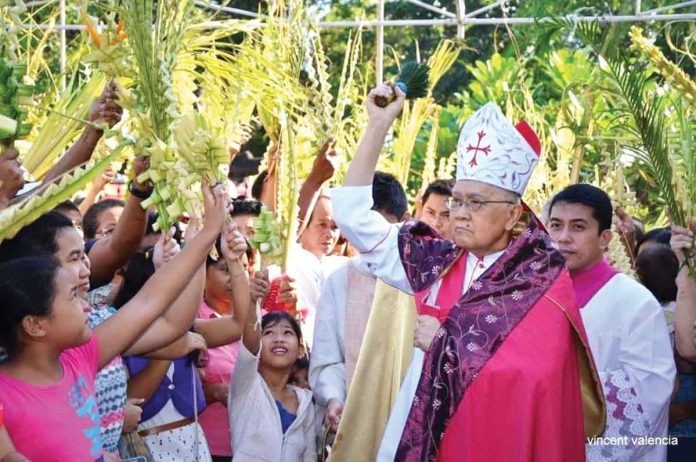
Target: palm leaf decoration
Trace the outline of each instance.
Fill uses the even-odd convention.
[[[436,174],[436,164],[438,140],[439,122],[440,107],[438,105],[430,118],[431,127],[426,148],[420,191],[424,192],[428,185],[437,179]]]
[[[168,229],[177,217],[176,212],[183,212],[170,193],[171,185],[165,181],[165,177],[172,169],[177,160],[176,151],[169,146],[173,126],[179,117],[179,105],[173,91],[173,74],[180,45],[193,5],[189,0],[161,0],[155,4],[154,0],[124,0],[121,10],[136,70],[134,81],[135,87],[135,96],[122,92],[121,104],[132,113],[133,132],[137,133],[136,153],[149,155],[151,168],[140,180],[152,180],[154,185],[153,202],[158,212],[158,229]]]
[[[317,147],[329,138],[335,138],[337,151],[346,155],[340,159],[340,165],[332,180],[335,184],[341,181],[344,168],[348,161],[347,156],[356,150],[364,122],[364,86],[360,68],[360,60],[362,52],[362,30],[358,29],[355,34],[351,33],[346,41],[345,50],[338,87],[334,100],[328,72],[331,63],[325,55],[318,31],[313,35],[312,50],[314,59],[313,63],[316,73],[309,71],[310,91],[308,101],[309,106],[304,123],[308,128],[313,129]],[[300,173],[304,174],[303,166],[300,164]]]
[[[91,181],[99,175],[120,155],[123,150],[133,142],[126,141],[121,144],[108,155],[100,159],[79,167],[63,175],[37,193],[31,195],[8,208],[0,211],[0,241],[14,237],[23,227],[28,225],[44,214],[50,211],[62,202],[71,198]]]
[[[618,119],[620,127],[632,135],[638,143],[626,147],[636,155],[657,187],[676,224],[687,227],[689,217],[686,212],[696,197],[686,197],[685,191],[675,170],[676,165],[670,151],[666,118],[664,109],[666,103],[664,97],[650,91],[652,82],[649,74],[639,69],[635,63],[631,63],[618,45],[606,46],[610,41],[610,30],[600,28],[598,22],[577,25],[576,34],[579,39],[591,46],[598,55],[601,69],[615,90],[615,94],[623,104],[617,106],[625,117]],[[693,276],[696,277],[692,261],[687,259]],[[693,152],[689,152],[689,156],[693,157]]]
[[[87,120],[92,102],[99,96],[106,82],[105,76],[94,72],[89,81],[82,85],[78,85],[74,80],[60,96],[59,100],[52,109],[46,109],[48,115],[42,124],[29,149],[23,157],[23,165],[34,178],[40,179],[48,172],[59,156],[75,138],[84,125],[79,120]]]

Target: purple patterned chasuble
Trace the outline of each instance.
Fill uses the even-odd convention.
[[[430,461],[435,459],[446,428],[468,388],[515,327],[551,286],[564,268],[565,260],[535,216],[522,233],[513,240],[500,258],[478,278],[450,311],[425,357],[422,373],[417,390],[395,459],[401,461]],[[451,242],[438,237],[436,232],[423,223],[411,221],[403,225],[399,234],[400,255],[408,278],[414,290],[419,291],[433,284],[444,270],[455,260],[461,250]]]

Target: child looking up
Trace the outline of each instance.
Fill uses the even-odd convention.
[[[302,334],[298,322],[286,312],[271,312],[262,317],[261,323],[257,325],[256,301],[265,296],[270,288],[265,272],[256,275],[251,284],[251,301],[245,324],[242,346],[238,355],[230,387],[229,402],[230,425],[232,432],[233,461],[238,462],[258,460],[287,461],[316,461],[314,414],[311,391],[289,384],[294,365],[298,358],[305,354],[302,344]]]

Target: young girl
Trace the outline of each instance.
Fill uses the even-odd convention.
[[[127,348],[174,302],[203,263],[206,255],[220,232],[225,218],[226,197],[221,187],[210,189],[204,186],[205,226],[178,256],[153,277],[133,299],[117,313],[92,331],[88,327],[85,312],[87,304],[80,294],[80,283],[76,274],[53,257],[29,257],[11,261],[0,267],[0,300],[4,301],[0,314],[0,346],[6,350],[8,359],[0,365],[0,404],[5,405],[7,430],[16,450],[34,460],[48,461],[83,460],[103,460],[98,412],[94,392],[96,371]],[[0,443],[0,459],[12,450],[9,443]]]
[[[57,212],[49,212],[21,230],[15,237],[0,244],[0,263],[23,257],[38,257],[51,254],[60,261],[62,266],[72,272],[78,280],[78,295],[86,300],[90,288],[91,262],[85,252],[82,238],[69,219]],[[106,460],[117,458],[118,444],[124,422],[138,417],[138,409],[126,402],[127,375],[118,355],[108,364],[99,370],[96,381],[96,393],[97,405],[101,420],[101,438]],[[155,350],[167,345],[182,335],[190,326],[196,312],[203,288],[203,272],[201,268],[198,284],[189,282],[186,288],[164,314],[151,324],[150,328],[128,347],[128,354],[153,354]],[[88,326],[93,329],[110,318],[115,312],[114,308],[89,306],[87,310]],[[178,246],[174,240],[161,237],[152,254],[165,261],[174,256],[178,251]],[[185,353],[179,353],[168,357],[176,357]]]
[[[245,461],[268,460],[277,462],[288,461],[316,461],[314,417],[311,391],[288,384],[296,360],[304,354],[301,331],[298,322],[285,312],[274,312],[266,314],[258,326],[256,314],[256,301],[268,293],[269,285],[266,273],[257,273],[251,285],[251,302],[245,324],[242,347],[238,356],[230,387],[229,405],[230,423],[234,453],[233,461],[241,462]]]

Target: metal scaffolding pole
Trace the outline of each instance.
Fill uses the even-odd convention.
[[[376,85],[380,85],[383,81],[384,45],[384,26],[385,22],[384,17],[384,0],[378,0],[377,11],[378,22],[377,27],[377,50],[375,74],[376,81]]]
[[[61,28],[60,33],[60,59],[61,81],[61,89],[65,91],[66,83],[66,77],[65,72],[67,65],[67,50],[66,27],[66,7],[65,0],[60,0],[60,24]]]
[[[478,15],[493,9],[503,4],[507,0],[497,0],[497,1],[489,5],[485,6],[466,14],[465,17],[473,17],[478,16]]]
[[[686,1],[679,3],[665,6],[641,12],[640,14],[645,15],[649,15],[669,10],[682,8],[690,6],[696,5],[696,1],[692,0],[690,1]]]
[[[214,5],[204,1],[197,0],[193,2],[197,6],[212,10],[225,12],[237,15],[245,16],[250,17],[257,18],[259,17],[258,13],[251,12],[249,11],[236,8]]]
[[[317,22],[318,27],[327,28],[356,27],[373,27],[382,26],[386,27],[405,26],[429,26],[440,25],[444,26],[471,25],[530,25],[554,21],[558,18],[534,18],[530,17],[514,18],[465,18],[459,21],[455,19],[432,19],[416,20],[412,19],[398,20],[372,21],[368,20],[362,21]],[[642,15],[598,16],[578,16],[572,15],[564,17],[570,21],[577,22],[619,23],[628,22],[687,21],[696,20],[696,14],[678,14],[650,15],[640,14]]]
[[[457,16],[457,37],[461,40],[465,40],[465,27],[462,21],[466,16],[466,8],[464,0],[457,0],[456,4]]]
[[[407,0],[408,2],[421,7],[428,10],[442,15],[448,17],[456,19],[457,15],[449,11],[444,7],[437,7],[428,3],[418,0]]]

